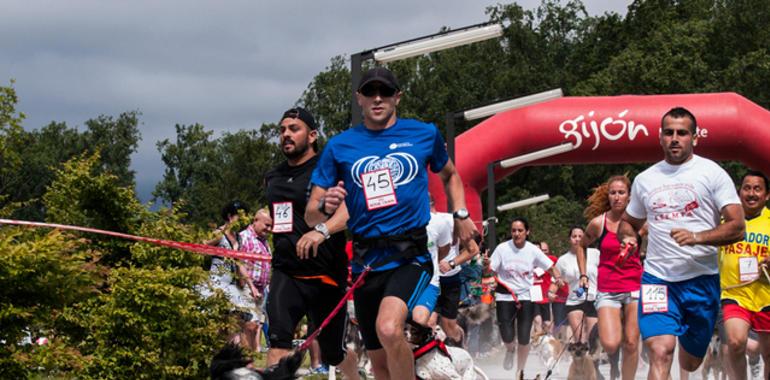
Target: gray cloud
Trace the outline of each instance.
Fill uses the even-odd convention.
[[[142,142],[133,159],[139,197],[145,202],[164,171],[154,144],[160,139],[175,137],[174,124],[200,123],[217,132],[254,128],[265,122],[274,122],[282,110],[296,101],[314,76],[328,65],[330,58],[436,32],[442,25],[456,28],[486,21],[485,9],[497,1],[428,0],[422,1],[395,0],[388,2],[340,1],[189,1],[175,0],[103,1],[91,0],[45,1],[3,0],[0,15],[0,84],[14,78],[20,99],[19,109],[27,114],[25,128],[38,128],[54,120],[76,126],[100,114],[116,115],[129,109],[142,111]],[[595,14],[607,11],[624,12],[629,1],[586,1],[589,13]],[[539,0],[519,1],[524,8],[531,9],[540,4]]]

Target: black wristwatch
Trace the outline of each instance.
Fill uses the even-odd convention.
[[[455,269],[456,266],[456,262],[452,259],[453,260],[449,260],[448,263],[451,267],[453,269]]]
[[[320,199],[318,205],[318,210],[324,215],[328,218],[331,218],[333,215],[333,213],[327,213],[325,209],[325,198],[323,197],[321,198]]]
[[[469,213],[467,209],[465,208],[461,208],[455,211],[454,210],[453,216],[455,219],[464,220],[468,218],[469,217]]]

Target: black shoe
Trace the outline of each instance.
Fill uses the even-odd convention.
[[[505,360],[504,358],[503,368],[506,370],[512,370],[514,365],[514,355],[515,351],[506,351]]]

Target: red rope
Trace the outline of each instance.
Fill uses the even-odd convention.
[[[77,231],[98,234],[153,244],[211,256],[218,256],[249,261],[270,261],[272,257],[265,255],[258,255],[201,244],[180,242],[139,236],[116,232],[84,227],[50,223],[45,223],[25,221],[5,219],[0,219],[0,224],[50,228]]]
[[[371,267],[367,266],[333,310],[313,333],[309,335],[305,341],[299,346],[298,351],[303,351],[307,349],[315,338],[320,334],[321,330],[327,326],[335,316],[347,302],[347,301],[352,295],[354,290],[362,284],[364,278],[371,269]]]

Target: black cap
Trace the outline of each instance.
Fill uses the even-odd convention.
[[[386,68],[382,67],[376,67],[371,69],[364,73],[357,89],[359,91],[366,85],[373,82],[379,82],[388,87],[395,90],[400,91],[400,87],[398,82],[395,76],[391,71]]]
[[[294,118],[299,119],[305,123],[311,130],[316,130],[317,126],[314,118],[311,113],[303,108],[299,107],[295,107],[285,111],[281,119],[282,120],[286,118]]]

